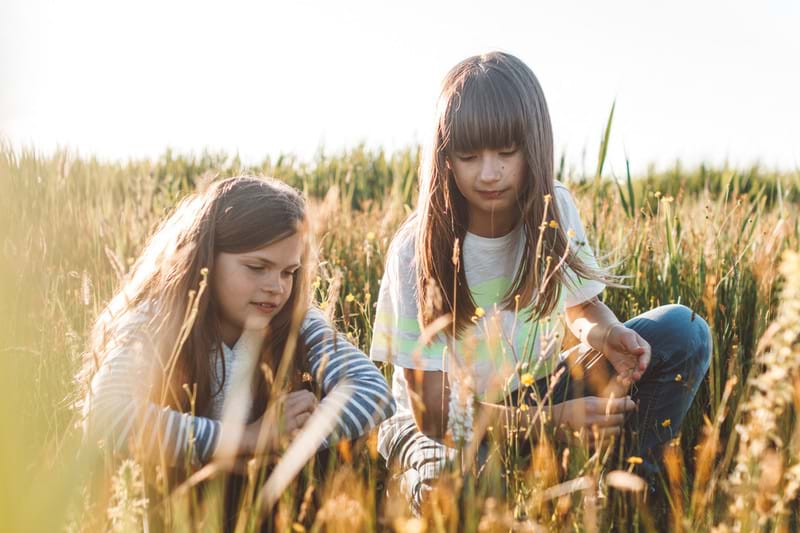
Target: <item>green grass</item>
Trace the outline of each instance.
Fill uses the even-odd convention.
[[[285,156],[250,167],[224,154],[178,155],[169,152],[156,161],[105,162],[64,152],[43,154],[0,147],[0,247],[0,467],[0,529],[53,531],[67,527],[100,531],[132,520],[135,530],[143,491],[135,465],[126,464],[112,485],[110,473],[82,441],[72,403],[76,398],[75,376],[91,322],[113,292],[150,231],[177,199],[205,180],[244,173],[273,175],[291,183],[309,195],[321,260],[316,296],[327,303],[338,323],[364,350],[368,349],[375,303],[388,242],[416,199],[417,149],[390,154],[358,147],[343,154],[319,154],[309,163]],[[783,250],[800,248],[800,175],[722,168],[681,169],[678,165],[667,173],[621,178],[619,183],[562,175],[579,203],[591,242],[630,284],[630,290],[607,290],[604,300],[623,319],[658,305],[677,302],[689,305],[708,320],[715,338],[711,370],[683,427],[679,457],[682,470],[666,510],[613,490],[607,499],[594,500],[589,490],[547,502],[537,498],[547,487],[585,471],[585,452],[574,447],[563,469],[563,449],[541,448],[534,457],[537,468],[514,467],[514,485],[504,497],[488,498],[493,480],[477,482],[457,475],[447,478],[422,520],[433,530],[508,530],[507,524],[522,524],[521,516],[549,528],[589,530],[614,526],[621,530],[644,530],[678,511],[689,528],[707,529],[718,524],[747,523],[731,506],[737,493],[725,484],[741,446],[733,426],[748,419],[740,408],[750,396],[747,375],[764,370],[756,360],[756,345],[778,313],[781,278],[776,267]],[[309,527],[332,530],[415,526],[398,499],[384,499],[385,469],[373,453],[374,436],[350,450],[352,461],[333,453],[335,472],[321,482],[309,466],[286,495],[271,519],[286,527],[299,520]],[[709,482],[716,488],[701,506],[692,504],[696,446],[719,418]],[[194,507],[191,520],[213,529],[213,497],[204,503],[174,502],[175,525],[190,529],[187,509]],[[780,420],[786,437],[778,449],[787,469],[798,460],[793,408]],[[791,526],[788,519],[773,518],[763,525],[768,530]],[[164,510],[164,503],[151,496],[145,507]],[[724,397],[727,382],[735,377],[729,400]],[[787,480],[770,489],[780,494],[789,485]],[[307,513],[298,520],[305,499]],[[798,512],[796,501],[787,508]]]

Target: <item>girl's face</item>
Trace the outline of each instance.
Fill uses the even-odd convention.
[[[518,196],[524,179],[526,166],[523,153],[517,146],[500,149],[484,149],[468,153],[456,152],[447,160],[448,167],[452,170],[457,187],[468,203],[469,231],[478,235],[489,237],[496,237],[508,233],[515,225],[519,216],[518,209]]]
[[[291,294],[296,271],[300,268],[303,243],[301,235],[297,232],[290,236],[256,250],[244,253],[219,253],[215,260],[216,269],[213,278],[213,295],[219,305],[222,337],[226,345],[233,346],[244,329],[265,329],[270,321],[285,305]]]

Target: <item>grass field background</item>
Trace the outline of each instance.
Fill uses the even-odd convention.
[[[307,468],[270,517],[277,529],[350,531],[393,528],[411,531],[496,531],[545,529],[603,531],[609,526],[634,531],[669,526],[691,530],[788,531],[799,527],[800,443],[796,414],[800,399],[800,263],[783,252],[800,250],[800,172],[775,173],[759,168],[681,168],[634,177],[623,175],[600,179],[602,160],[595,175],[582,176],[561,164],[558,177],[572,189],[594,248],[627,279],[630,289],[606,290],[605,301],[623,319],[663,303],[683,303],[708,319],[715,342],[710,372],[683,427],[680,442],[668,450],[668,476],[660,506],[620,487],[596,488],[601,465],[579,446],[567,452],[548,442],[535,450],[532,466],[514,466],[507,494],[489,497],[481,483],[455,473],[447,476],[420,519],[393,499],[383,498],[387,475],[374,450],[374,436],[336,453],[334,472],[321,481]],[[168,152],[154,161],[106,162],[64,151],[46,155],[2,145],[0,157],[0,411],[0,529],[9,531],[140,530],[146,512],[170,507],[171,528],[215,530],[217,517],[212,504],[145,496],[141,466],[126,461],[105,474],[96,454],[86,453],[73,404],[78,388],[74,380],[90,326],[161,217],[184,195],[210,179],[241,174],[269,175],[285,180],[308,194],[321,260],[315,296],[366,352],[386,248],[394,232],[416,201],[417,149],[390,154],[361,147],[306,162],[285,156],[250,167],[225,154],[180,155]],[[591,488],[573,489],[563,483],[579,478],[594,483]]]

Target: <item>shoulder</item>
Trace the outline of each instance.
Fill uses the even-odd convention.
[[[310,306],[307,310],[301,324],[300,331],[301,336],[307,338],[314,335],[314,334],[321,329],[332,329],[325,314],[318,308],[314,306]]]
[[[98,317],[93,328],[96,340],[102,340],[106,347],[124,345],[128,343],[150,338],[149,330],[152,324],[155,312],[153,304],[142,304],[132,307],[120,306],[117,301],[112,301],[101,313]]]
[[[561,215],[570,218],[577,216],[578,210],[573,196],[569,188],[561,182],[556,180],[554,183],[554,199]]]
[[[418,229],[418,220],[416,215],[411,215],[399,228],[392,239],[387,252],[387,260],[391,260],[395,259],[401,264],[409,264],[415,261],[416,240]]]
[[[554,193],[556,201],[562,202],[566,200],[574,203],[572,194],[569,188],[561,182],[557,180],[554,180]]]
[[[405,290],[416,286],[416,267],[417,263],[416,242],[418,224],[414,215],[407,219],[398,230],[392,240],[386,253],[385,266],[381,287],[382,291],[392,288]]]

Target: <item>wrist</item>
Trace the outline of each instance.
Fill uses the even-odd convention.
[[[587,343],[590,347],[603,353],[607,353],[607,344],[614,330],[620,327],[625,327],[620,321],[615,321],[602,326],[598,324],[591,330],[587,336]]]

